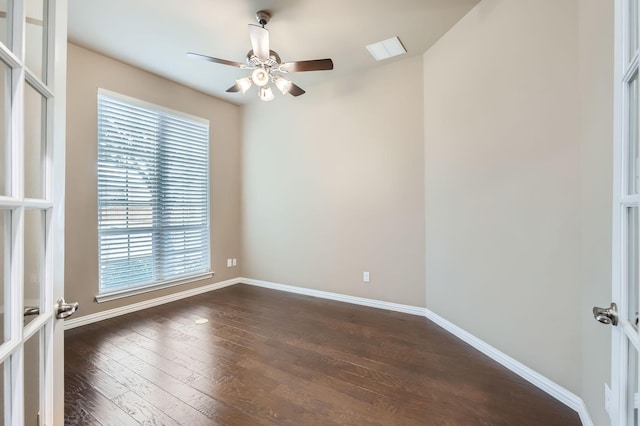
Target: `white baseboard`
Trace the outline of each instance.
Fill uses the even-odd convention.
[[[76,318],[65,320],[64,329],[67,330],[115,317],[175,301],[240,283],[240,279],[232,279],[225,281],[219,282],[172,294],[120,307],[91,314]]]
[[[323,291],[300,287],[269,282],[265,281],[245,278],[240,278],[239,282],[255,286],[310,296],[360,305],[394,311],[415,315],[424,316],[424,308],[364,298]]]
[[[594,426],[583,400],[568,390],[540,374],[443,318],[428,309],[414,306],[393,303],[323,291],[245,278],[240,278],[240,282],[256,286],[327,299],[416,315],[424,316],[436,324],[510,370],[539,388],[578,413],[584,426]]]
[[[253,279],[239,278],[240,282],[256,286],[327,299],[416,315],[424,316],[436,324],[510,370],[539,388],[578,413],[584,426],[594,426],[583,400],[570,391],[505,354],[492,346],[443,318],[428,309],[414,306],[393,303],[358,297],[275,283]]]
[[[581,398],[565,388],[507,355],[499,350],[452,323],[446,320],[428,309],[425,309],[425,317],[444,329],[510,370],[564,404],[578,413],[583,425],[594,426],[584,402]]]
[[[594,424],[588,411],[588,409],[583,399],[579,398],[578,409],[576,410],[579,415],[581,421],[583,425],[588,426],[594,426]]]
[[[485,342],[426,308],[400,304],[294,286],[246,278],[237,278],[145,301],[65,321],[65,330],[167,303],[240,283],[260,287],[359,305],[422,316],[449,332],[553,397],[578,413],[584,426],[594,426],[584,402],[581,398],[565,388],[507,355]]]

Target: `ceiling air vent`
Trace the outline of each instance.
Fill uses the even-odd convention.
[[[389,39],[365,46],[376,61],[379,61],[403,54],[407,52],[401,41],[400,41],[398,37],[394,37]]]

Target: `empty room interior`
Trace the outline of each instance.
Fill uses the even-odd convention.
[[[65,322],[65,416],[68,424],[379,424],[590,424],[611,425],[605,405],[605,387],[611,387],[611,329],[593,320],[592,307],[611,303],[614,104],[614,2],[595,0],[428,0],[374,1],[253,0],[123,1],[68,0],[64,262],[65,298],[79,303],[79,310]],[[174,144],[149,161],[144,133],[149,109],[170,121],[148,124]],[[164,161],[165,165],[152,173],[147,164]],[[374,58],[397,48],[399,56]]]

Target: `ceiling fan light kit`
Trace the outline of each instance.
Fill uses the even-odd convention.
[[[283,77],[279,76],[274,77],[274,82],[277,87],[282,93],[284,95],[286,95],[290,90],[292,86],[292,82]]]
[[[290,94],[296,97],[306,93],[303,89],[284,77],[283,75],[295,72],[329,70],[333,70],[333,60],[327,59],[297,61],[282,63],[279,55],[269,47],[269,32],[265,27],[272,15],[267,11],[257,11],[256,16],[259,25],[249,24],[249,32],[252,48],[246,56],[246,64],[189,52],[186,57],[212,62],[244,69],[253,70],[251,76],[238,79],[233,86],[229,88],[226,92],[240,92],[244,94],[251,88],[252,84],[258,85],[258,97],[264,101],[272,101],[275,97],[269,83],[273,83],[283,95]]]
[[[267,101],[265,102],[271,101],[275,98],[274,94],[271,88],[269,87],[261,87],[259,90],[259,96],[262,101]]]
[[[236,80],[236,85],[241,93],[245,94],[247,90],[252,86],[252,82],[250,77],[246,77],[241,79]]]
[[[260,68],[258,68],[253,71],[251,79],[253,83],[260,87],[266,86],[269,82],[269,73],[266,69]]]

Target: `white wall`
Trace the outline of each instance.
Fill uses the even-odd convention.
[[[581,389],[580,304],[581,207],[580,150],[578,139],[578,9],[576,0],[531,0],[527,1],[483,0],[424,55],[424,91],[426,206],[426,303],[428,308],[579,395]]]
[[[246,106],[244,121],[243,166],[243,271],[247,277],[339,293],[419,306],[424,306],[424,225],[422,77],[421,57],[413,57],[389,64],[372,64],[371,71],[338,78],[329,74],[324,84],[306,88],[307,94],[297,98],[279,96],[274,102]],[[362,271],[370,271],[371,284],[362,282]]]
[[[220,122],[222,144],[217,147],[215,189],[225,202],[215,204],[213,237],[219,257],[239,257],[242,270],[236,275],[388,301],[427,307],[584,398],[596,425],[608,423],[601,393],[609,368],[609,329],[597,325],[590,316],[590,306],[609,303],[611,166],[612,3],[598,0],[484,0],[422,57],[375,65],[368,73],[329,79],[300,98],[284,97],[239,109],[71,45],[69,93],[70,107],[68,177],[67,234],[69,299],[90,298],[95,292],[95,265],[85,259],[96,249],[93,201],[94,105],[86,106],[97,85],[161,103],[178,93],[184,104],[211,105]],[[361,283],[364,270],[371,272],[371,284]]]

